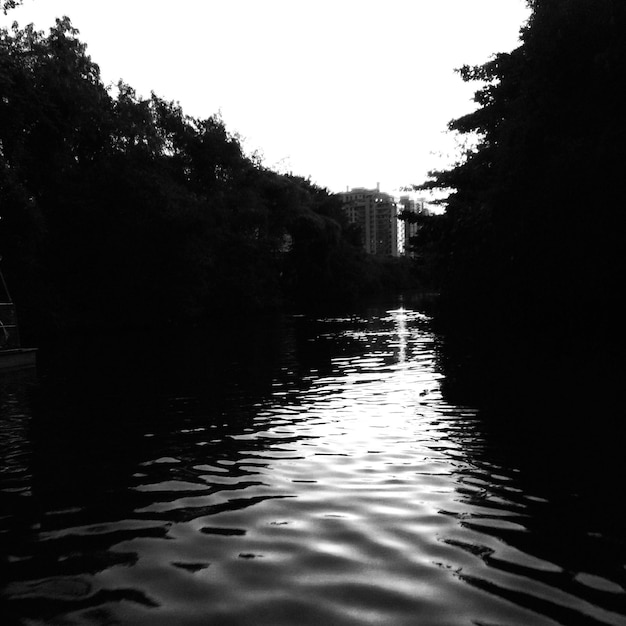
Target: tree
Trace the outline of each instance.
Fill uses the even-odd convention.
[[[230,308],[256,310],[295,298],[313,300],[359,293],[373,284],[370,263],[352,243],[339,198],[301,177],[281,175],[262,166],[258,159],[244,155],[238,136],[228,131],[219,115],[201,119],[187,116],[178,103],[138,95],[132,87],[120,82],[115,90],[103,87],[99,70],[68,18],[62,18],[45,34],[31,27],[0,29],[0,253],[25,328],[44,333],[56,330],[155,326],[201,320],[227,302]]]
[[[22,0],[3,0],[1,4],[0,5],[2,9],[3,14],[5,15],[9,12],[8,11],[18,6],[22,3]]]
[[[462,79],[484,83],[476,93],[477,110],[450,123],[450,128],[464,134],[475,133],[479,142],[457,165],[446,171],[434,172],[425,186],[451,189],[446,211],[449,223],[444,248],[449,260],[448,291],[468,303],[484,299],[487,308],[500,307],[504,317],[531,320],[539,325],[565,329],[568,337],[588,321],[590,312],[599,325],[614,311],[623,228],[622,193],[619,182],[626,128],[617,87],[626,80],[626,5],[618,0],[533,0],[531,17],[521,33],[521,46],[509,54],[498,54],[482,66],[461,68]]]

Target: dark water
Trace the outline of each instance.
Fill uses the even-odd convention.
[[[462,625],[626,624],[624,488],[619,462],[605,464],[597,449],[586,450],[585,440],[537,438],[526,431],[502,426],[511,418],[505,405],[495,420],[462,403],[446,375],[445,338],[434,335],[429,318],[419,310],[395,305],[337,317],[287,317],[256,325],[231,322],[214,331],[180,336],[105,338],[43,349],[38,376],[3,376],[0,386],[0,487],[1,623],[47,624]],[[598,428],[597,416],[589,415],[589,429]]]

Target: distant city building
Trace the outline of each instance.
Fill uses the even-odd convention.
[[[413,221],[409,218],[399,220],[398,235],[398,246],[401,254],[413,257],[415,253],[411,250],[410,242],[411,238],[415,236],[420,227],[417,221]],[[425,201],[422,199],[411,199],[408,195],[400,196],[398,203],[399,215],[408,213],[416,216],[421,215],[430,215],[430,213],[425,207]]]
[[[389,194],[380,191],[379,186],[375,189],[355,188],[341,193],[344,209],[350,222],[358,226],[361,232],[362,242],[364,249],[371,254],[390,256],[396,256],[400,254],[398,246],[398,208],[394,197]]]

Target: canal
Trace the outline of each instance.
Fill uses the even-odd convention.
[[[446,338],[434,331],[431,319],[419,306],[396,302],[333,315],[288,315],[253,324],[233,320],[211,330],[162,335],[92,338],[42,348],[38,372],[2,375],[0,386],[0,608],[3,624],[290,625],[483,625],[626,624],[626,525],[619,512],[625,494],[617,463],[604,464],[596,448],[586,455],[584,441],[540,435],[507,424],[519,419],[514,397],[485,411],[459,394],[447,366]]]

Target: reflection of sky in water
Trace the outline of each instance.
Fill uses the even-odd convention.
[[[558,554],[541,538],[550,532],[543,520],[550,494],[525,490],[518,469],[493,456],[474,410],[447,404],[442,396],[434,339],[424,315],[403,306],[376,316],[319,319],[299,344],[291,336],[272,372],[267,393],[250,393],[243,378],[231,387],[197,396],[173,393],[164,410],[138,428],[132,448],[119,447],[129,433],[123,429],[102,444],[113,449],[102,461],[117,472],[115,480],[84,458],[56,477],[59,482],[87,473],[87,483],[99,480],[98,494],[77,491],[60,503],[42,493],[46,481],[38,479],[39,506],[23,506],[31,497],[27,472],[2,483],[2,498],[10,513],[0,521],[8,552],[9,582],[3,593],[13,614],[38,618],[43,615],[80,623],[203,624],[486,624],[623,623],[622,590],[610,555],[605,570],[592,570],[581,556],[577,566]],[[579,545],[606,554],[605,538],[579,535]],[[128,456],[126,470],[118,471],[120,449]],[[46,489],[64,491],[63,485],[48,482]]]

